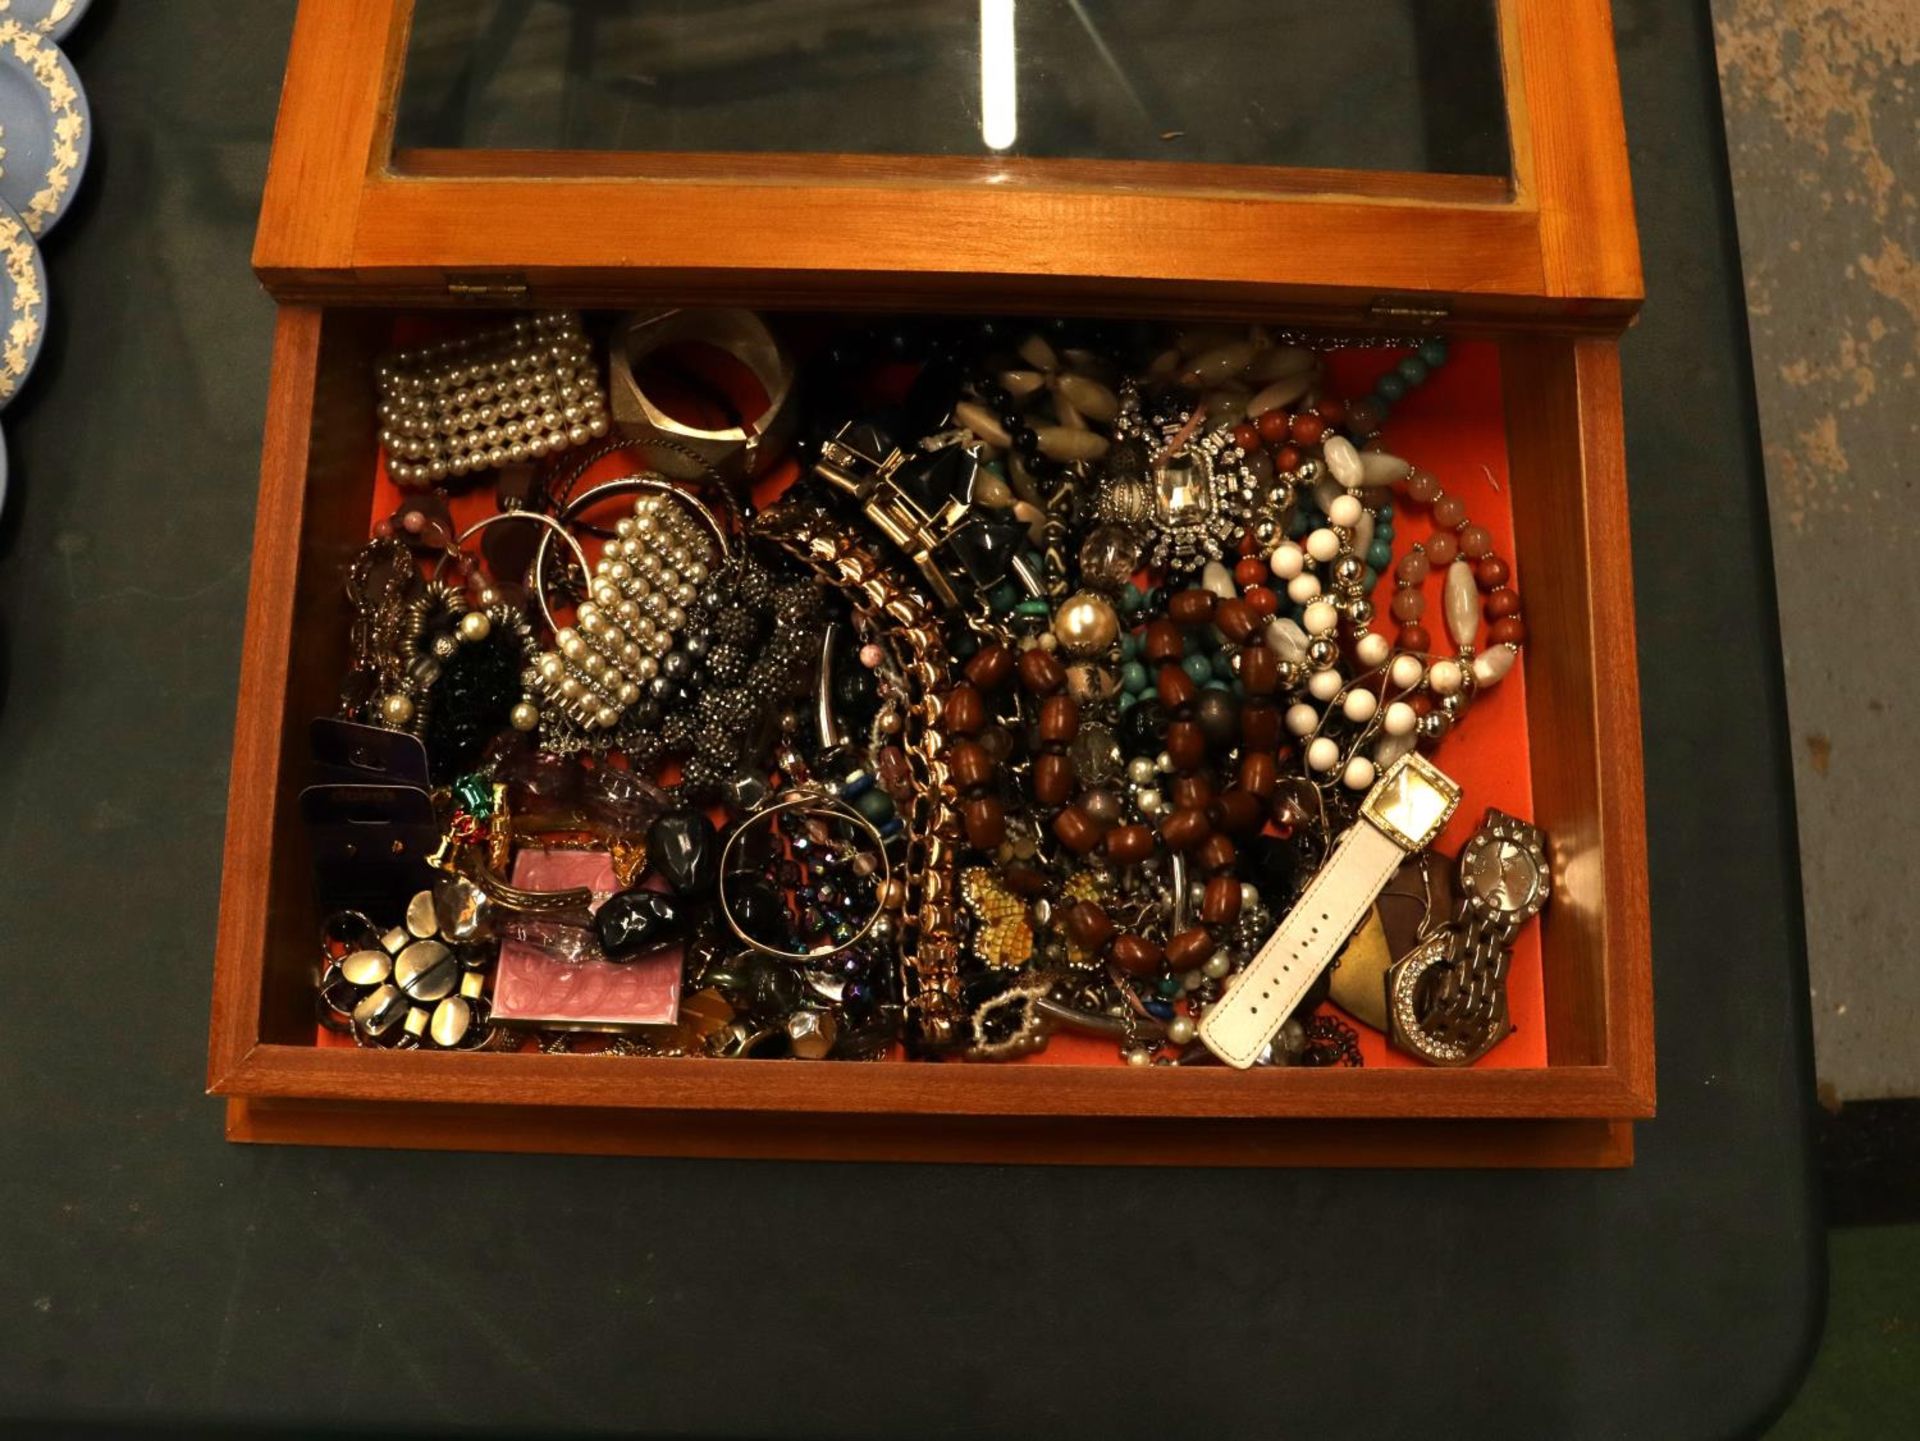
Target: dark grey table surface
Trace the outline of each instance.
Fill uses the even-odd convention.
[[[1824,1262],[1808,1145],[1809,1041],[1782,682],[1740,280],[1705,1],[1621,0],[1616,9],[1650,300],[1625,352],[1656,953],[1660,1104],[1630,1172],[1587,1174],[1138,1171],[802,1165],[502,1157],[229,1147],[201,1084],[228,756],[272,315],[246,264],[292,2],[99,3],[73,44],[98,131],[86,193],[49,246],[54,323],[40,371],[5,419],[15,484],[0,544],[7,683],[0,735],[0,1419],[702,1435],[1721,1436],[1759,1426],[1795,1383],[1819,1328]]]

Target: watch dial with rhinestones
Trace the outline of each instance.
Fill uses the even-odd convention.
[[[1468,883],[1477,895],[1497,910],[1512,913],[1527,910],[1539,890],[1540,874],[1536,859],[1528,850],[1508,839],[1499,838],[1481,847],[1470,861],[1467,872]]]

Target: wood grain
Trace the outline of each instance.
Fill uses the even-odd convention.
[[[1530,638],[1526,657],[1536,819],[1550,834],[1556,891],[1541,923],[1550,1057],[1554,1064],[1606,1066],[1646,1111],[1653,1105],[1651,951],[1636,654],[1617,347],[1611,343],[1528,338],[1508,341],[1502,359],[1514,493],[1516,585],[1525,599]]]
[[[254,249],[254,265],[261,271],[317,271],[350,269],[364,191],[371,174],[384,167],[390,140],[393,103],[403,69],[405,38],[412,0],[302,0],[296,15]]]
[[[1268,1069],[1240,1073],[1221,1067],[1135,1069],[1117,1066],[998,1066],[957,1063],[727,1062],[691,1059],[369,1050],[262,1043],[220,1079],[219,1094],[354,1101],[378,1100],[698,1111],[744,1110],[838,1114],[1013,1115],[1037,1116],[1630,1118],[1646,1113],[1615,1072],[1607,1066],[1552,1066],[1542,1069]]]
[[[612,304],[673,291],[741,304],[820,303],[856,295],[864,305],[975,309],[1007,303],[1043,280],[1054,304],[1086,313],[1155,313],[1166,296],[1244,306],[1280,319],[1305,306],[1355,321],[1381,296],[1418,297],[1475,316],[1506,316],[1617,333],[1639,306],[1638,264],[1606,0],[1499,0],[1515,181],[1138,162],[836,156],[637,156],[598,152],[391,152],[394,102],[402,71],[411,0],[305,0],[296,34],[255,261],[260,276],[282,299],[339,299],[347,295],[444,303],[449,271],[524,280],[554,302]]]
[[[1613,32],[1610,0],[1502,0],[1502,28],[1509,55],[1509,112],[1515,119],[1515,155],[1525,165],[1516,182],[1517,196],[1535,210],[1546,293],[1572,301],[1576,311],[1600,300],[1638,302],[1644,293]]]
[[[1633,1125],[1624,1121],[1241,1121],[960,1118],[685,1113],[579,1109],[559,1112],[521,1107],[392,1104],[362,1105],[235,1099],[227,1105],[227,1137],[238,1142],[507,1152],[762,1159],[1072,1165],[1617,1168],[1633,1163]]]
[[[1596,755],[1601,758],[1601,786],[1598,798],[1605,869],[1607,1065],[1620,1075],[1637,1102],[1636,1114],[1651,1114],[1656,1097],[1651,930],[1635,603],[1632,583],[1623,404],[1618,346],[1578,341],[1572,346],[1580,411],[1587,552],[1595,574],[1590,645],[1594,658]]]
[[[276,325],[230,774],[210,1031],[209,1086],[218,1089],[260,1040],[265,941],[276,872],[285,873],[292,860],[278,842],[279,776],[287,688],[294,646],[294,607],[313,403],[317,385],[322,312],[308,307],[281,307]]]

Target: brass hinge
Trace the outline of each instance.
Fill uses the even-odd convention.
[[[1425,328],[1439,324],[1450,316],[1451,308],[1448,303],[1423,297],[1402,297],[1382,296],[1373,301],[1368,310],[1368,320],[1380,325],[1388,326]]]
[[[445,278],[448,295],[460,300],[489,305],[510,305],[526,300],[529,286],[524,276],[516,275],[466,274],[450,275]]]

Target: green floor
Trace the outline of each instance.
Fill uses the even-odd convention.
[[[1823,1342],[1805,1384],[1777,1425],[1768,1434],[1771,1441],[1847,1441],[1851,1438],[1920,1438],[1920,1224],[1838,1229],[1829,1234],[1829,1303]]]

